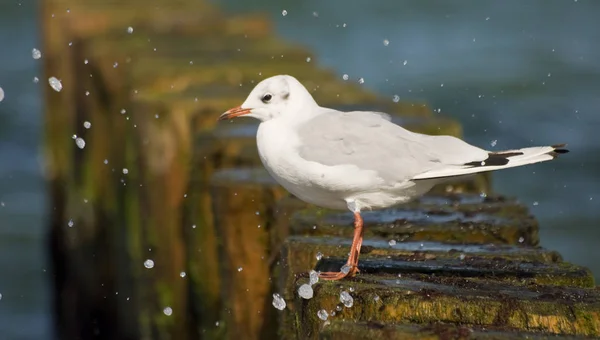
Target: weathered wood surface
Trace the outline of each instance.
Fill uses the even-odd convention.
[[[351,221],[348,213],[316,209],[286,194],[260,167],[255,144],[256,123],[244,120],[216,125],[219,113],[242,102],[255,83],[273,74],[288,73],[298,77],[322,105],[345,109],[375,109],[391,113],[395,122],[423,133],[461,135],[460,124],[432,113],[423,103],[394,103],[319,67],[312,52],[274,37],[270,21],[262,15],[228,17],[205,1],[134,0],[121,3],[99,0],[43,0],[42,4],[44,76],[60,78],[64,87],[59,93],[46,86],[46,171],[52,199],[51,244],[55,277],[55,314],[59,339],[180,339],[357,338],[387,334],[446,338],[472,330],[469,337],[491,338],[505,334],[562,334],[599,336],[597,290],[587,269],[563,262],[559,254],[538,247],[538,226],[525,207],[489,192],[490,177],[485,175],[436,187],[429,196],[399,208],[365,214],[366,236],[359,277],[339,283],[316,283],[312,300],[302,300],[296,292],[311,268],[339,267],[348,251]],[[315,315],[320,308],[334,311],[339,301],[340,284],[354,289],[354,305],[329,318],[329,326]],[[287,308],[280,312],[271,305],[271,293],[279,293],[287,300]],[[76,147],[73,134],[87,141],[84,149]]]
[[[519,339],[542,340],[555,339],[559,340],[564,339],[589,339],[588,337],[576,336],[545,335],[537,333],[502,330],[496,327],[473,327],[462,325],[447,324],[437,323],[425,325],[404,324],[394,325],[388,325],[377,322],[367,322],[333,321],[321,334],[320,339],[327,340],[351,340],[374,339],[399,340],[410,339],[441,340],[514,340]]]

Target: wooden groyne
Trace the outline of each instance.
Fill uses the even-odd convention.
[[[259,163],[255,143],[256,123],[246,120],[217,124],[216,117],[226,109],[240,104],[258,81],[274,74],[293,74],[308,87],[320,104],[343,109],[374,109],[392,113],[395,120],[418,132],[460,135],[460,124],[432,113],[423,103],[393,103],[321,67],[310,51],[276,38],[266,16],[227,16],[206,1],[135,0],[124,2],[97,0],[43,0],[41,13],[45,78],[56,77],[63,87],[45,85],[46,109],[45,173],[48,179],[51,202],[50,237],[54,275],[55,320],[59,339],[342,339],[427,337],[431,339],[478,338],[543,338],[547,336],[600,336],[600,296],[589,270],[563,261],[558,253],[538,247],[538,224],[523,205],[490,192],[488,175],[438,187],[429,195],[406,206],[365,214],[366,238],[361,257],[361,274],[351,280],[313,283],[311,300],[300,297],[297,290],[309,281],[308,271],[339,267],[347,254],[353,224],[349,213],[316,209],[290,196],[268,176]],[[283,311],[273,307],[273,294],[278,294],[287,302]]]

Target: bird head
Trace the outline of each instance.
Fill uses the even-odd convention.
[[[308,105],[317,105],[313,98],[303,85],[294,77],[287,75],[278,75],[265,79],[256,85],[242,105],[233,108],[220,115],[219,120],[225,120],[240,117],[252,117],[264,122],[272,119],[295,114],[300,111]]]

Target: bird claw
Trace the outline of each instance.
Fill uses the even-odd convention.
[[[350,270],[346,273],[339,271],[341,272],[323,272],[319,273],[319,279],[334,281],[342,279],[346,277],[352,277],[356,275],[356,273],[360,272],[357,266],[352,266]]]

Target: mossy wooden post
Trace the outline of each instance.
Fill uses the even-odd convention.
[[[217,232],[214,224],[213,201],[210,190],[210,179],[213,173],[219,169],[226,168],[256,166],[260,162],[257,154],[254,136],[251,132],[256,129],[243,124],[231,124],[223,123],[212,130],[204,132],[198,135],[194,142],[194,154],[192,158],[192,173],[190,174],[188,202],[184,216],[183,228],[188,259],[187,272],[190,282],[190,306],[195,322],[193,326],[203,337],[209,339],[223,335],[223,327],[214,326],[222,319],[220,312],[222,308],[221,290],[222,284],[218,246]],[[199,122],[193,121],[191,126],[202,126]]]
[[[46,113],[46,175],[51,184],[52,209],[50,239],[54,265],[55,313],[57,331],[63,339],[88,338],[106,338],[137,339],[139,334],[136,327],[130,327],[132,304],[125,304],[114,294],[120,290],[126,297],[131,290],[119,284],[126,278],[113,275],[115,269],[127,263],[120,252],[118,224],[114,224],[118,215],[116,198],[121,189],[110,184],[117,180],[103,160],[109,158],[116,164],[122,163],[123,157],[105,148],[106,144],[101,141],[106,131],[112,131],[115,135],[114,143],[120,144],[126,128],[117,122],[105,119],[102,111],[107,103],[97,96],[85,98],[85,88],[91,88],[86,80],[83,59],[84,47],[77,35],[69,31],[65,11],[57,11],[51,2],[45,1],[41,12],[44,31],[43,59],[45,72],[42,83],[47,98]],[[62,89],[58,92],[48,86],[49,77],[61,79]],[[86,142],[85,148],[80,148],[70,136],[75,134]],[[94,121],[94,129],[89,131],[82,126],[85,121]],[[69,42],[75,42],[74,48],[68,48]],[[128,277],[127,271],[118,271]]]
[[[222,315],[227,339],[255,339],[272,338],[277,327],[268,327],[275,309],[271,305],[271,288],[270,265],[271,252],[269,230],[272,225],[274,203],[285,194],[263,169],[218,170],[211,180],[211,190],[216,230],[218,237],[221,268],[223,307]]]

